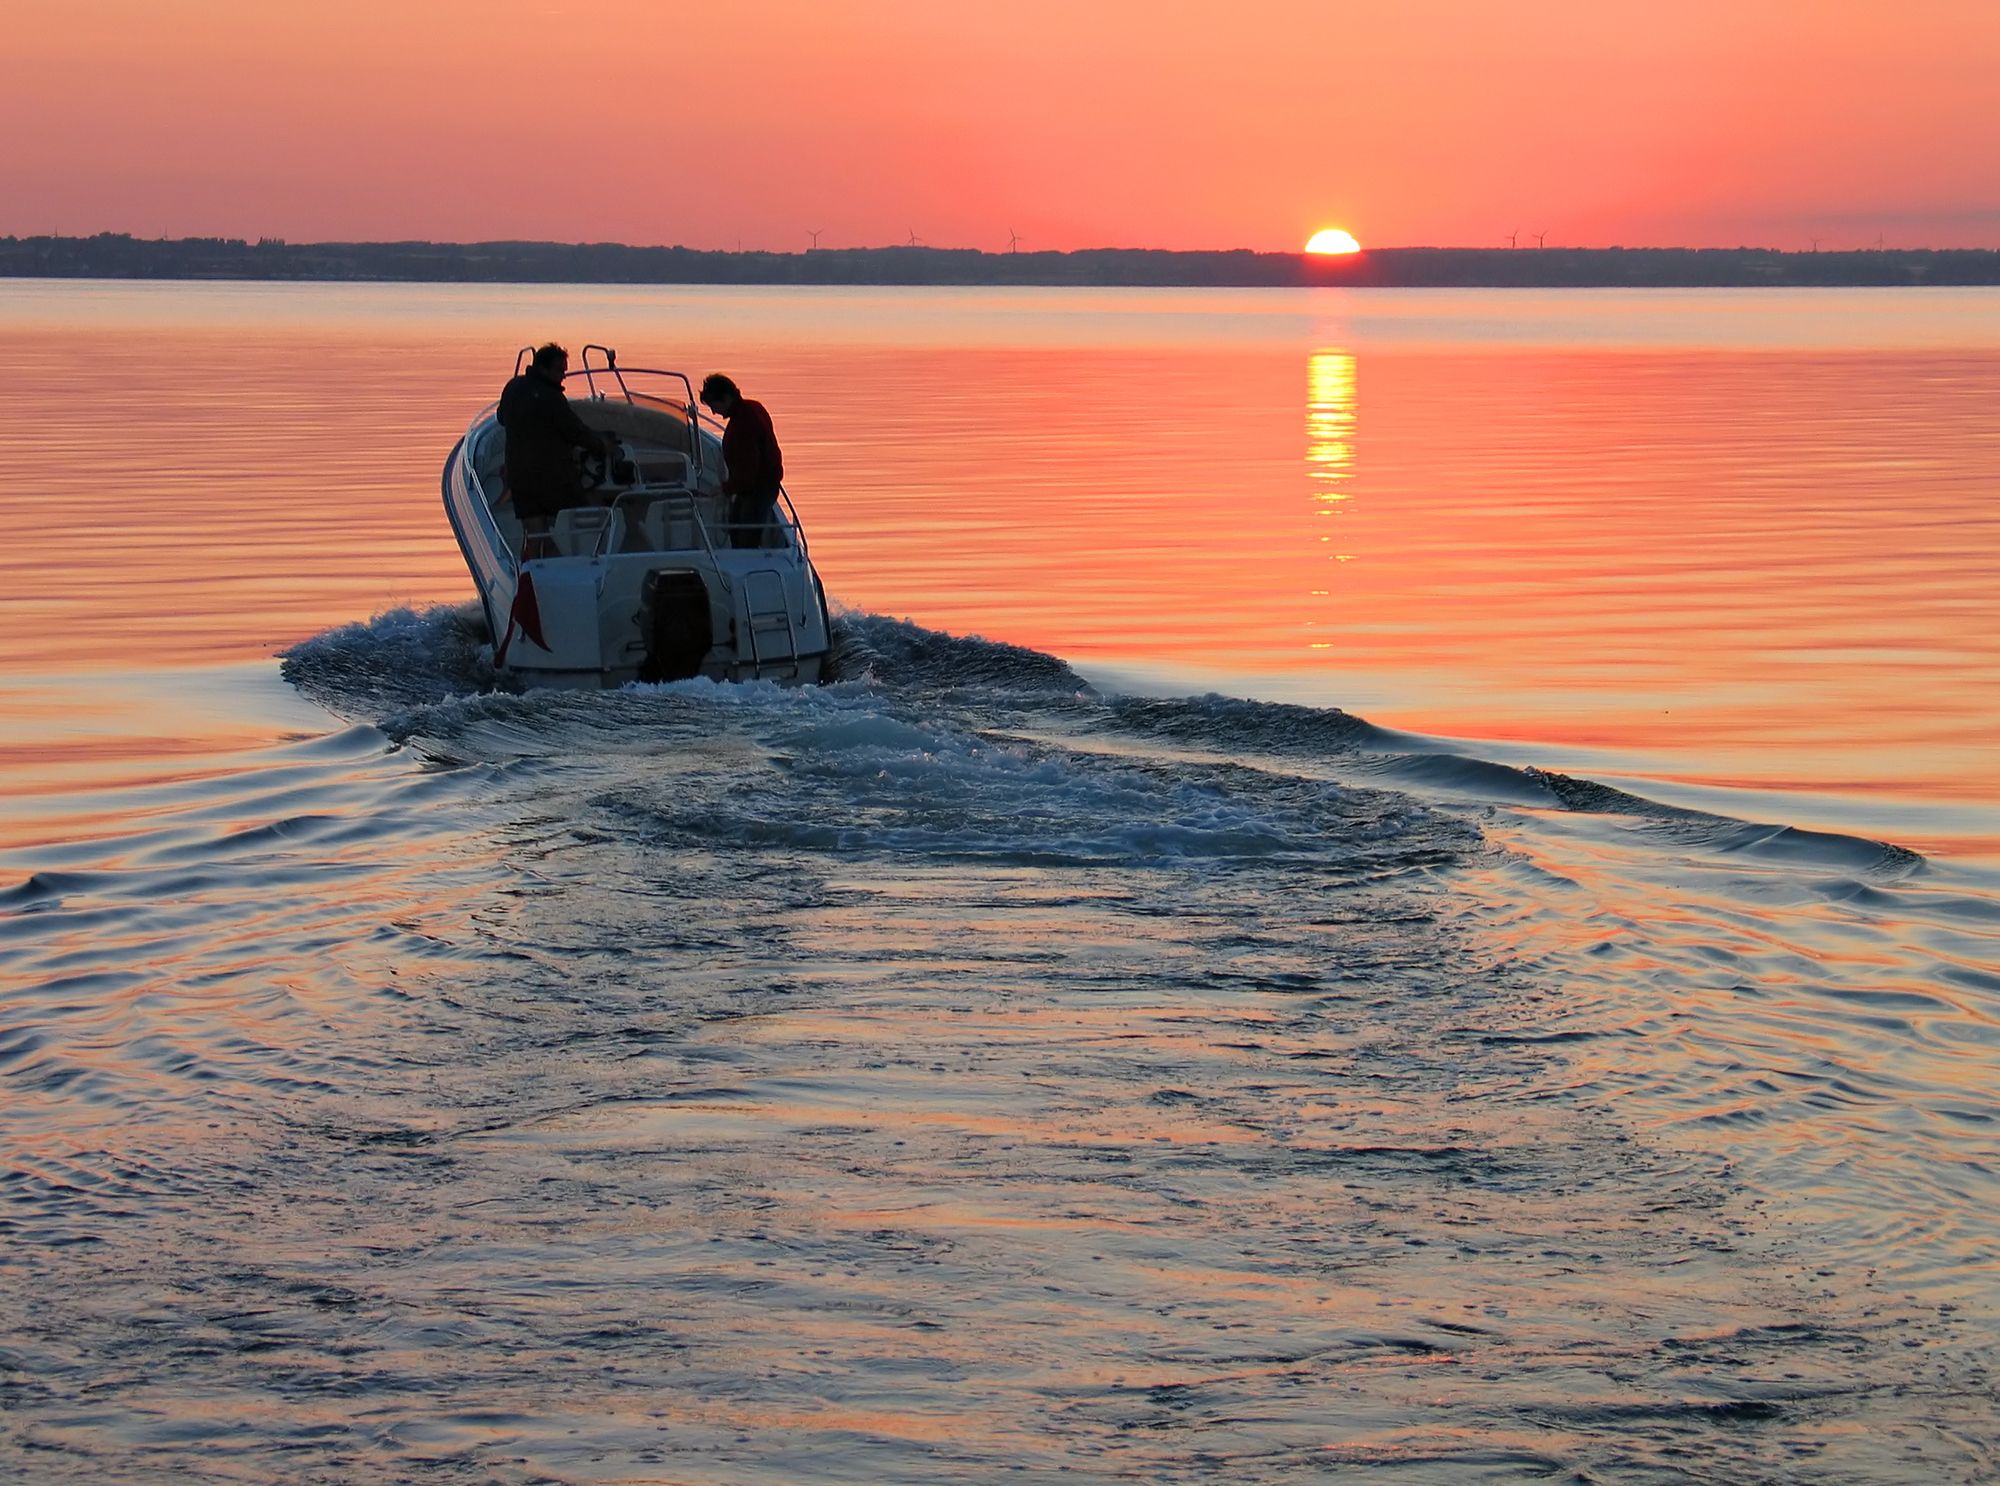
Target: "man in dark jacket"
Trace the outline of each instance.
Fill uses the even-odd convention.
[[[584,502],[574,450],[608,450],[611,437],[591,430],[579,418],[562,389],[569,358],[563,347],[550,343],[537,348],[528,371],[509,380],[499,400],[497,419],[506,432],[505,478],[527,538],[544,536],[559,511]]]
[[[783,477],[782,456],[767,409],[760,403],[743,397],[733,380],[719,373],[708,376],[701,385],[701,402],[727,423],[721,444],[726,471],[722,489],[730,498],[729,523],[733,545],[739,548],[764,546]]]

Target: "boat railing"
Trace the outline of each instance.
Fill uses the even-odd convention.
[[[702,517],[697,496],[691,492],[680,490],[654,490],[642,488],[621,493],[613,499],[611,508],[615,511],[625,510],[628,532],[633,524],[631,510],[646,511],[657,505],[671,508],[672,514],[688,521],[696,542],[683,547],[646,547],[625,549],[645,552],[668,551],[701,551],[713,564],[715,552],[706,521]]]
[[[582,381],[590,397],[602,399],[611,395],[607,388],[615,387],[618,395],[628,401],[645,400],[663,402],[693,421],[699,409],[691,381],[683,372],[660,368],[621,367],[617,364],[615,349],[592,343],[582,349],[579,368],[565,372],[564,381]],[[685,394],[681,399],[664,399],[642,391],[635,394],[626,379],[643,376],[664,378],[678,383]],[[524,346],[518,350],[513,374],[518,377],[532,361],[534,348]]]
[[[486,442],[501,432],[497,423],[497,402],[489,405],[473,420],[472,429],[478,433],[478,439],[469,436],[462,450],[465,474],[474,492],[482,498],[491,509],[495,498],[487,494],[485,482],[479,471],[482,460],[486,455]]]
[[[689,454],[695,470],[699,473],[704,463],[699,433],[700,409],[691,379],[684,373],[668,369],[644,367],[619,367],[615,349],[593,343],[582,347],[579,369],[566,374],[565,380],[578,379],[583,382],[590,398],[602,400],[611,397],[610,389],[615,387],[617,395],[632,406],[652,404],[683,418],[690,427]],[[659,378],[678,385],[683,396],[677,399],[646,390],[634,391],[627,377]]]
[[[592,399],[607,400],[614,395],[632,406],[655,406],[685,420],[689,426],[689,457],[696,481],[704,470],[703,431],[708,432],[719,442],[726,425],[702,409],[686,373],[660,368],[619,366],[614,349],[593,342],[582,348],[579,368],[565,373],[565,381],[581,381]],[[810,561],[806,533],[788,493],[781,485],[769,522],[753,526],[724,523],[722,528],[732,546],[739,531],[765,529],[773,522],[789,535],[801,561]],[[677,385],[683,397],[677,398],[633,387],[627,378],[659,377]],[[670,492],[639,490],[622,493],[612,501],[613,509],[628,498],[640,497],[650,501]],[[697,508],[691,512],[701,532],[702,548],[712,557],[715,550]],[[533,357],[533,347],[523,347],[517,353],[515,372],[517,376]],[[604,555],[613,523],[607,521],[596,555]],[[475,460],[468,459],[468,470],[483,492]],[[474,423],[495,416],[497,403],[486,408]]]
[[[760,524],[721,522],[719,529],[730,551],[781,551],[789,544],[802,562],[810,559],[803,530],[789,500],[781,491],[779,505],[774,506],[771,519]],[[712,559],[716,551],[708,523],[701,514],[698,497],[691,491],[642,489],[623,492],[613,498],[611,508],[625,512],[628,532],[633,527],[633,510],[643,512],[658,503],[676,507],[682,518],[691,522],[700,544],[681,547],[633,547],[628,541],[625,552],[702,551]],[[773,526],[792,537],[790,543],[737,548],[736,541],[740,534],[760,532],[768,534]],[[607,538],[601,540],[596,555],[607,555]]]
[[[781,485],[777,503],[774,507],[774,516],[782,512],[781,519],[790,529],[801,562],[810,562],[808,546],[803,527],[788,494]]]

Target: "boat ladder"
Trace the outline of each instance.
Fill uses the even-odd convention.
[[[782,657],[774,647],[770,652],[769,664],[788,664],[796,676],[799,663],[797,636],[782,576],[776,569],[765,568],[742,574],[742,589],[746,623],[745,628],[752,666],[760,673],[767,663],[765,645],[782,635],[784,650]]]

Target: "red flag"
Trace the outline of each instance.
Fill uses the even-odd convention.
[[[504,667],[513,636],[517,628],[524,637],[546,651],[552,650],[544,638],[538,605],[529,570],[524,566],[520,571],[516,593],[505,633],[495,654],[495,667]]]

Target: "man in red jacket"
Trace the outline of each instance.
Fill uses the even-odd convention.
[[[718,373],[705,378],[699,395],[703,404],[727,423],[721,444],[726,469],[722,492],[730,497],[729,522],[732,544],[737,547],[764,546],[783,477],[782,456],[768,411],[761,403],[744,398],[731,378]]]

